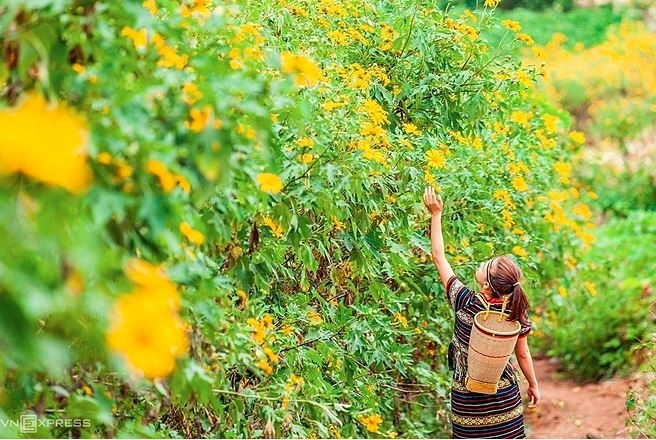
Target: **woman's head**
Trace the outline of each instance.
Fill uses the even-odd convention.
[[[527,312],[529,304],[525,293],[521,285],[523,278],[521,270],[512,257],[506,256],[497,256],[481,264],[476,273],[477,282],[481,285],[482,291],[491,293],[494,298],[498,298],[509,295],[509,300],[508,304],[511,311],[511,319],[520,321],[523,324],[528,324]]]

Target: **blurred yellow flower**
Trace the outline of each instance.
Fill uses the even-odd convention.
[[[315,85],[319,82],[323,80],[323,73],[320,67],[311,59],[305,55],[301,54],[296,54],[289,52],[281,52],[281,72],[292,75],[294,82],[297,87],[310,87]]]
[[[493,8],[497,6],[500,1],[501,0],[485,0],[484,2],[484,6],[488,8]]]
[[[187,105],[192,105],[196,102],[203,97],[203,95],[198,88],[193,82],[184,82],[182,89],[182,99]]]
[[[519,192],[524,192],[528,190],[528,186],[523,176],[519,175],[513,177],[511,183],[514,189]]]
[[[298,146],[303,147],[312,147],[315,143],[312,139],[307,137],[305,137],[298,139],[296,142]]]
[[[149,160],[147,163],[146,168],[148,172],[158,177],[161,186],[166,193],[171,192],[174,188],[176,184],[176,180],[173,174],[169,172],[165,165],[161,162],[156,160]]]
[[[256,178],[259,188],[263,191],[272,194],[277,194],[283,189],[283,184],[279,176],[275,174],[271,173],[259,173]]]
[[[96,159],[98,163],[105,165],[109,165],[112,161],[112,157],[109,153],[105,152],[101,152],[97,157]]]
[[[75,72],[79,74],[83,74],[86,70],[85,66],[81,64],[77,63],[72,64],[72,68]]]
[[[310,311],[306,313],[308,317],[310,322],[310,325],[317,325],[322,323],[323,319],[320,314],[315,311]]]
[[[158,9],[155,0],[145,0],[142,5],[143,7],[149,11],[151,15],[157,15],[158,11]]]
[[[150,379],[167,377],[173,370],[177,359],[188,352],[189,344],[185,325],[178,315],[180,300],[175,284],[169,281],[162,269],[140,260],[131,260],[126,269],[126,274],[136,285],[132,292],[117,299],[113,308],[106,337],[109,348],[124,357],[129,367],[135,371]]]
[[[252,337],[257,344],[261,345],[265,342],[266,334],[266,329],[264,325],[259,321],[253,318],[247,318],[247,322],[252,329],[253,330]]]
[[[0,109],[0,170],[0,174],[22,173],[29,177],[48,185],[62,187],[73,193],[83,192],[91,183],[93,178],[91,169],[87,163],[87,154],[89,133],[86,122],[66,106],[57,103],[49,104],[39,93],[31,92],[22,98],[16,107]]]
[[[136,49],[144,49],[147,44],[147,30],[144,28],[138,30],[126,26],[121,30],[121,35],[131,39]]]
[[[179,227],[182,234],[192,243],[197,245],[201,245],[204,243],[205,239],[204,235],[199,231],[192,228],[187,222],[182,222]]]
[[[163,67],[168,68],[173,67],[177,69],[182,70],[186,65],[188,61],[188,57],[186,54],[178,55],[175,48],[167,45],[163,45],[158,51],[161,57],[157,64],[158,67]]]
[[[264,217],[263,221],[264,225],[268,226],[271,230],[275,236],[279,238],[283,236],[284,234],[283,228],[278,224],[274,222],[271,218],[267,217]]]
[[[273,373],[273,369],[272,367],[266,359],[261,359],[257,364],[257,365],[262,371],[268,375],[272,374]]]
[[[566,289],[562,286],[559,286],[558,291],[559,295],[563,298],[566,298],[568,294]]]
[[[594,297],[597,295],[597,291],[595,287],[592,283],[588,281],[584,281],[583,284],[585,288],[590,294],[593,298]]]
[[[582,144],[585,143],[585,134],[579,131],[571,131],[569,134],[569,139],[573,142],[578,144]]]
[[[275,364],[279,362],[279,356],[273,352],[273,351],[270,347],[266,346],[263,349],[264,354],[269,358],[270,362],[274,363]]]
[[[512,250],[512,252],[516,255],[520,257],[525,258],[527,255],[526,251],[522,248],[518,246],[514,246]]]

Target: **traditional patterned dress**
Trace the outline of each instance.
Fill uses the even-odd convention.
[[[453,337],[449,349],[449,366],[454,371],[451,396],[452,422],[452,438],[525,438],[523,408],[516,370],[509,361],[502,374],[496,394],[491,395],[469,392],[464,385],[467,372],[467,355],[474,314],[486,310],[485,299],[468,288],[454,276],[447,282],[447,292],[449,301],[456,315]],[[489,309],[501,311],[501,303],[489,302]],[[530,326],[521,326],[520,337],[527,335],[530,331]]]

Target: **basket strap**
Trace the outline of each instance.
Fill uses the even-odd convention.
[[[510,295],[505,295],[503,298],[502,309],[501,313],[499,316],[498,320],[499,322],[501,321],[507,305]]]
[[[489,302],[485,300],[485,299],[481,292],[477,293],[477,296],[481,302],[485,305],[486,309],[486,312],[484,316],[484,320],[487,320],[488,315],[490,311],[490,307]]]

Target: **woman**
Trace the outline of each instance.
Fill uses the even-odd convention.
[[[511,258],[504,256],[496,257],[481,264],[476,273],[476,279],[480,287],[480,295],[467,288],[455,275],[445,255],[441,219],[443,205],[441,197],[435,195],[433,188],[426,188],[423,201],[431,214],[431,238],[432,256],[450,303],[456,313],[454,333],[449,349],[449,367],[454,370],[451,395],[452,433],[453,438],[525,438],[522,404],[516,371],[509,360],[502,374],[496,394],[481,394],[468,391],[465,385],[468,345],[474,314],[487,309],[501,311],[504,297],[507,301],[506,311],[510,313],[510,319],[519,321],[521,326],[520,334],[514,350],[519,365],[528,382],[529,409],[539,404],[540,393],[527,340],[531,327],[528,317],[528,300],[521,286],[522,272]]]

